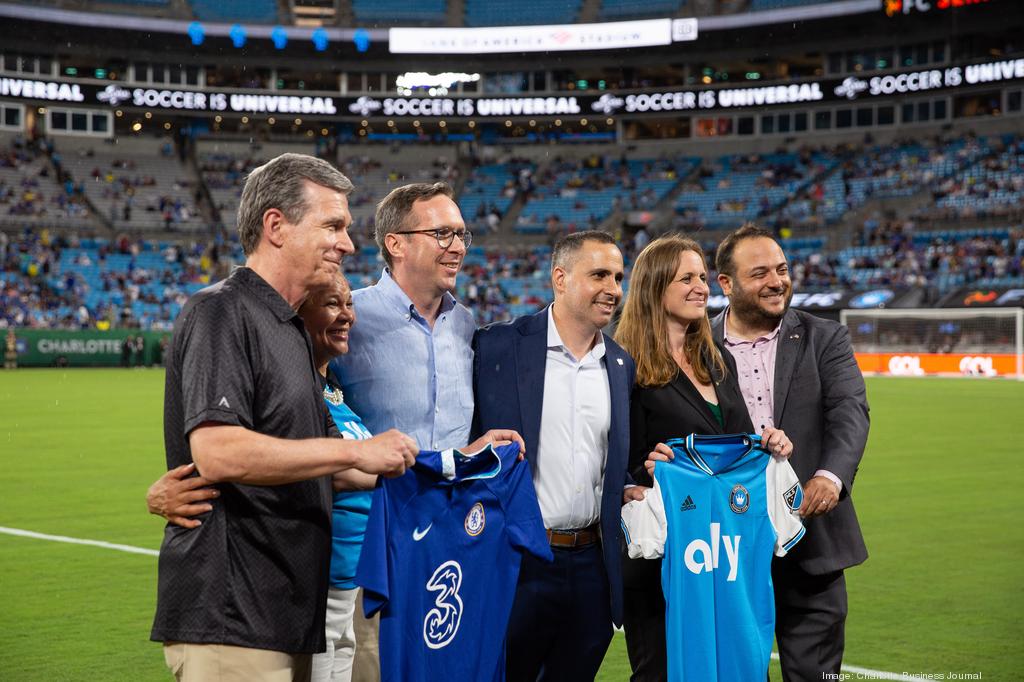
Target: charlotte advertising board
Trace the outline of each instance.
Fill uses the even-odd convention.
[[[100,331],[96,330],[76,331],[32,329],[16,329],[17,363],[23,367],[47,367],[60,365],[73,366],[116,366],[120,364],[124,339],[130,336],[136,337],[141,334],[145,338],[143,364],[150,365],[158,361],[160,339],[169,338],[169,333],[141,332],[130,330]],[[130,362],[135,365],[135,356],[133,352]]]
[[[655,114],[709,111],[726,111],[806,103],[854,101],[931,91],[945,91],[990,83],[1024,80],[1024,59],[1013,59],[935,69],[895,71],[866,78],[823,79],[772,85],[670,89],[655,91],[543,96],[415,97],[344,97],[325,94],[291,95],[265,91],[236,91],[168,89],[68,80],[47,80],[0,77],[0,97],[46,102],[140,108],[155,110],[250,114],[292,114],[316,116],[322,119],[382,116],[392,118],[503,118],[525,116],[573,116]]]

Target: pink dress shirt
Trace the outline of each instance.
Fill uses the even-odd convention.
[[[773,393],[777,348],[781,323],[770,333],[749,341],[729,336],[729,314],[727,310],[724,328],[724,343],[736,361],[739,385],[755,430],[759,434],[766,428],[774,428],[773,403]],[[842,481],[830,471],[820,469],[815,472],[815,476],[823,476],[833,482],[840,493],[842,489]],[[799,455],[799,443],[794,443],[794,454]]]

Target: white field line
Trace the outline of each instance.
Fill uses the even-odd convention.
[[[155,550],[120,544],[110,543],[103,541],[74,538],[65,536],[44,534],[31,531],[0,526],[0,533],[43,540],[74,544],[94,546],[124,552],[154,556],[158,556],[159,552]]]
[[[126,545],[93,540],[74,538],[66,536],[52,535],[25,530],[0,526],[0,533],[17,536],[50,541],[92,546],[125,552],[153,556],[158,556],[159,552],[155,550]],[[883,671],[843,664],[842,671],[863,675],[863,679],[894,680],[902,682],[920,682],[921,678],[894,672]],[[770,657],[778,661],[779,655],[773,652]]]
[[[841,668],[844,672],[856,674],[862,676],[857,679],[884,680],[895,680],[903,682],[920,682],[923,678],[920,676],[913,676],[895,672],[883,671],[866,668],[858,666],[843,664]],[[775,660],[779,660],[779,655],[772,651],[771,658]]]

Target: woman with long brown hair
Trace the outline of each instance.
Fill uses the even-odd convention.
[[[706,305],[710,292],[704,254],[698,243],[680,235],[666,235],[650,243],[636,258],[630,279],[629,290],[614,339],[631,354],[636,364],[636,386],[631,397],[630,472],[638,484],[653,485],[646,463],[651,458],[666,459],[672,456],[664,441],[693,434],[752,433],[753,427],[736,378],[733,358],[713,341]],[[665,605],[661,585],[661,560],[625,559],[624,564],[624,625],[633,681],[666,680],[667,674],[665,631]],[[767,428],[761,436],[769,451],[780,456],[789,456],[793,447],[782,431]]]

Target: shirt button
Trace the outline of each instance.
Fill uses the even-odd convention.
[[[436,442],[434,443],[433,444],[433,449],[437,450],[439,446],[440,445]]]
[[[439,414],[440,410],[440,408],[441,407],[437,406],[435,408],[435,413],[438,414]]]

